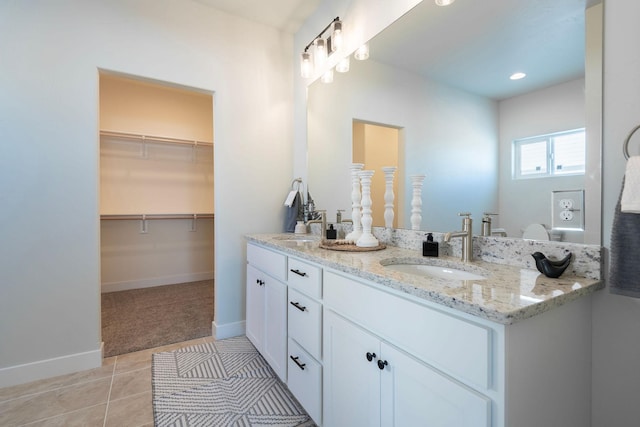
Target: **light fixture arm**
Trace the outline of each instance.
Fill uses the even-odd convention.
[[[308,50],[314,43],[317,39],[322,37],[325,32],[336,22],[340,20],[339,16],[335,18],[320,32],[310,43],[308,43],[304,49],[304,52],[307,52]]]

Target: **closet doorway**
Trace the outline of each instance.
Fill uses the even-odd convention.
[[[108,357],[211,335],[214,303],[214,193],[213,170],[213,97],[211,93],[113,73],[100,72],[100,139],[101,309],[104,356]]]

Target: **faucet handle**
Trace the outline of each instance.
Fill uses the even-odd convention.
[[[463,212],[465,213],[458,213],[458,216],[470,218],[471,214],[472,213],[467,212]]]

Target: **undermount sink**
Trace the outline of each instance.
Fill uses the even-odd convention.
[[[480,268],[469,266],[461,266],[457,268],[446,262],[441,264],[437,263],[426,263],[418,261],[414,262],[397,260],[382,260],[381,264],[387,269],[420,276],[431,277],[453,280],[485,280],[486,276]]]
[[[318,238],[302,235],[291,235],[289,236],[282,236],[274,237],[274,240],[276,240],[280,243],[288,244],[293,243],[297,244],[302,243],[319,242]]]

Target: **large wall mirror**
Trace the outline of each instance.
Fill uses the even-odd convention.
[[[365,62],[352,59],[349,73],[335,73],[333,83],[314,82],[308,86],[308,188],[317,208],[326,209],[331,222],[339,208],[349,219],[351,207],[350,166],[360,151],[354,143],[376,128],[394,129],[398,154],[397,160],[395,206],[397,228],[410,228],[412,188],[410,175],[423,174],[421,230],[446,232],[460,229],[459,212],[470,212],[474,220],[474,233],[479,234],[483,212],[495,213],[493,227],[503,229],[508,237],[519,238],[527,225],[536,224],[565,229],[551,237],[578,243],[600,243],[600,183],[602,36],[602,3],[596,0],[458,0],[448,7],[437,7],[432,0],[425,0],[369,41],[370,57]],[[584,128],[586,132],[586,172],[516,180],[513,173],[513,144],[515,140]],[[557,198],[565,192],[577,192],[584,200],[573,206],[573,213],[583,219],[580,226],[558,224]],[[384,191],[383,172],[377,165],[371,190]],[[509,80],[514,72],[524,72],[528,75],[522,80]],[[383,212],[383,203],[374,199],[373,211]]]

